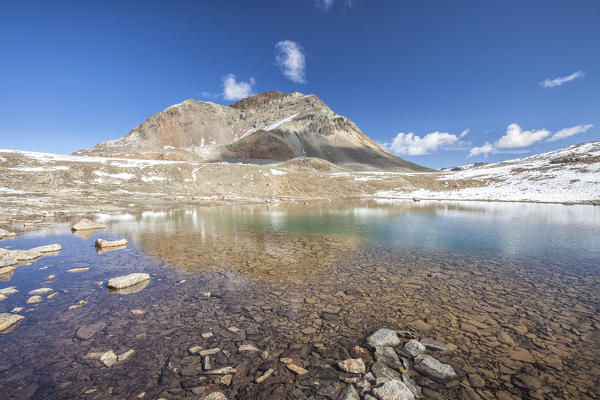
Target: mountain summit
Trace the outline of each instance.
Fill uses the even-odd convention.
[[[129,158],[210,161],[237,161],[262,163],[287,160],[299,157],[315,157],[323,159],[342,167],[354,170],[369,170],[376,169],[402,171],[424,171],[428,169],[388,153],[368,137],[348,118],[338,115],[315,95],[307,95],[296,92],[288,94],[278,91],[271,91],[251,96],[228,106],[190,99],[169,107],[147,119],[122,138],[100,143],[92,148],[79,151],[78,155],[97,155]]]

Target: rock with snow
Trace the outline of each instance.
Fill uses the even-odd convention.
[[[75,231],[83,230],[87,230],[104,229],[105,225],[97,223],[95,223],[92,221],[88,219],[83,219],[78,222],[72,226],[72,230]]]
[[[404,348],[411,356],[415,357],[422,353],[426,350],[426,348],[423,344],[418,341],[414,339],[409,340],[404,346]]]
[[[455,371],[451,365],[443,363],[436,359],[428,355],[422,355],[417,356],[414,360],[414,369],[421,374],[426,375],[433,378],[437,380],[443,381],[450,380],[457,377],[457,375]]]
[[[395,379],[386,382],[381,386],[373,389],[373,392],[378,400],[414,400],[415,398],[413,394],[404,382]]]
[[[109,279],[108,284],[107,283],[108,288],[116,290],[123,289],[142,283],[142,282],[150,280],[150,275],[146,273],[132,273],[130,274]]]
[[[6,333],[11,330],[19,323],[25,318],[19,314],[0,313],[0,333]]]
[[[388,329],[380,329],[374,333],[367,338],[367,344],[372,348],[380,347],[395,346],[400,344],[400,340],[397,335],[395,331]]]
[[[109,241],[102,239],[96,239],[95,244],[96,248],[107,248],[118,247],[122,247],[126,246],[128,242],[126,239],[122,239],[114,241]]]
[[[11,251],[4,249],[0,248],[0,267],[7,267],[18,263],[17,259],[14,253]]]

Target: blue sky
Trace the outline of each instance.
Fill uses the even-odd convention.
[[[152,114],[190,97],[229,105],[237,95],[273,90],[316,94],[340,114],[350,117],[367,135],[406,159],[435,168],[484,160],[491,162],[550,150],[583,141],[600,140],[600,1],[378,1],[374,0],[220,1],[69,1],[25,1],[4,3],[0,20],[0,147],[50,152],[67,153],[122,136]]]

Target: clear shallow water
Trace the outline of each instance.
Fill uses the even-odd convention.
[[[376,328],[409,329],[456,344],[458,350],[438,357],[464,370],[467,377],[454,386],[431,387],[431,391],[453,398],[473,389],[483,398],[534,396],[531,388],[524,388],[515,377],[525,373],[543,383],[540,398],[597,398],[599,373],[593,368],[599,358],[600,207],[528,204],[448,202],[382,202],[366,201],[291,205],[222,207],[113,216],[97,215],[109,228],[84,239],[71,234],[67,223],[34,231],[0,245],[27,248],[57,242],[64,251],[17,268],[9,281],[0,283],[0,288],[15,285],[20,292],[0,302],[0,312],[9,312],[14,307],[24,307],[25,320],[9,333],[0,335],[0,385],[14,398],[72,398],[95,388],[84,397],[103,398],[110,395],[134,397],[144,390],[151,396],[194,397],[196,391],[218,389],[240,398],[286,398],[281,392],[326,397],[323,387],[340,388],[311,369],[311,378],[325,381],[319,388],[278,368],[277,354],[301,348],[306,368],[343,355]],[[226,349],[232,354],[216,356],[215,365],[234,365],[239,369],[230,388],[203,376],[172,374],[168,365],[195,366],[199,357],[190,357],[186,350],[193,345]],[[130,295],[114,295],[96,282],[134,271],[156,274],[145,289]],[[121,353],[133,347],[137,353],[131,359],[107,369],[88,354],[112,349]],[[125,249],[98,255],[92,245],[96,237],[108,239],[127,238],[131,244]],[[25,305],[28,291],[44,285],[60,293],[33,306]],[[267,365],[276,367],[275,379],[265,388],[250,383]],[[239,354],[237,346],[250,342],[272,354],[266,361],[256,355]],[[78,329],[99,323],[105,325],[89,339],[77,336]],[[91,271],[72,274],[65,270],[89,265]],[[324,355],[312,347],[317,344],[332,350]],[[89,302],[78,309],[67,309],[82,299]],[[145,315],[132,316],[130,309],[143,309]],[[206,330],[215,333],[209,340],[200,336]],[[314,328],[315,333],[302,334],[304,328]],[[232,325],[241,330],[235,334],[227,329]]]

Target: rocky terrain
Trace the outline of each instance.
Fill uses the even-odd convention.
[[[303,156],[320,158],[351,170],[427,171],[427,168],[411,163],[387,152],[368,137],[349,119],[335,113],[315,95],[305,95],[297,92],[290,94],[274,91],[255,95],[228,106],[190,99],[170,107],[150,117],[122,138],[98,144],[90,149],[82,150],[74,154],[148,159],[185,160],[208,162],[221,161],[246,161],[261,162],[284,161]]]

